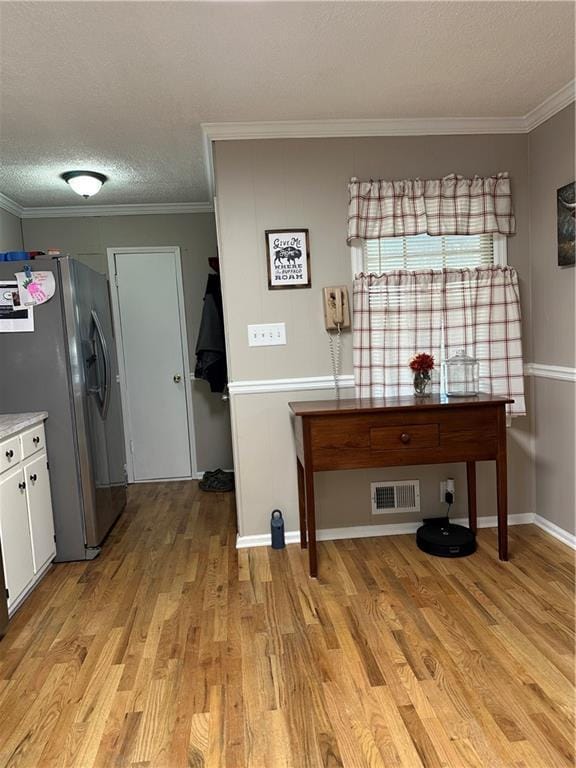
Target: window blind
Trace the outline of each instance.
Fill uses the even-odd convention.
[[[494,246],[492,234],[469,235],[432,236],[423,234],[412,236],[383,238],[363,241],[363,271],[367,274],[376,274],[403,269],[408,270],[466,268],[484,267],[494,264]]]

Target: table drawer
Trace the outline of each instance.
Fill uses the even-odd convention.
[[[0,446],[0,473],[20,462],[22,457],[20,443],[18,436],[3,441]]]
[[[370,429],[370,449],[380,451],[417,450],[438,447],[440,442],[439,423],[415,424],[380,427],[374,427]]]
[[[45,438],[44,425],[40,423],[29,430],[22,433],[20,437],[22,444],[22,451],[23,459],[31,455],[45,446]]]

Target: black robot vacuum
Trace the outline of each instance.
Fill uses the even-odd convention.
[[[463,557],[474,553],[476,549],[476,540],[475,535],[471,529],[460,525],[450,523],[448,517],[424,519],[423,524],[417,531],[416,538],[418,547],[423,551],[431,555],[450,558]]]

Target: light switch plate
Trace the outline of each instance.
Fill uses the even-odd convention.
[[[268,324],[256,324],[248,325],[248,340],[249,346],[261,346],[286,345],[286,332],[285,323],[270,323]]]

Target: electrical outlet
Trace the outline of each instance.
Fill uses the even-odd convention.
[[[449,492],[451,493],[453,498],[453,503],[455,499],[455,484],[453,478],[447,478],[449,479],[440,481],[440,502],[445,504],[446,500],[446,493]]]
[[[249,346],[261,346],[282,345],[286,345],[286,330],[285,323],[272,323],[268,324],[258,324],[248,325],[248,340]]]

